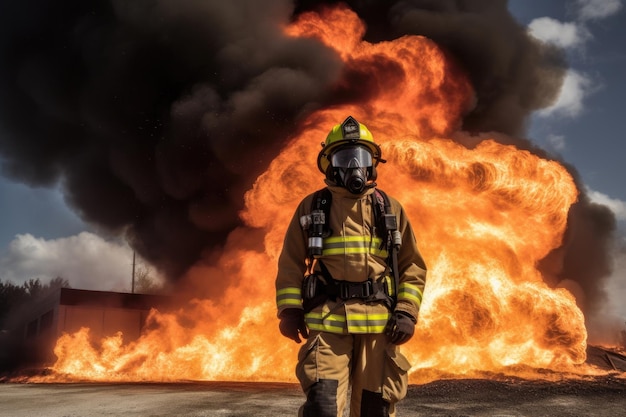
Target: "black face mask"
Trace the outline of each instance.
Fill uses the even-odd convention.
[[[366,169],[362,168],[351,168],[347,169],[339,169],[339,175],[342,180],[342,185],[349,191],[354,194],[360,194],[364,192],[366,187],[367,180],[367,176]]]
[[[354,194],[360,194],[364,192],[367,187],[368,175],[368,168],[372,168],[372,157],[370,152],[365,148],[361,146],[350,146],[339,150],[331,156],[330,161],[333,168],[338,185],[345,187],[349,191]]]

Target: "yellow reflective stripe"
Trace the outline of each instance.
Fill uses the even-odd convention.
[[[337,237],[328,237],[324,239],[324,245],[329,246],[333,246],[337,247],[342,246],[379,246],[383,243],[382,239],[377,237],[373,238],[366,236],[348,236],[346,237],[341,236]]]
[[[374,333],[383,333],[391,313],[369,314],[349,314],[347,316],[317,312],[305,313],[306,325],[312,330],[321,331],[338,334],[351,333],[357,334]]]
[[[323,320],[342,322],[346,322],[346,317],[343,315],[335,314],[331,314],[319,312],[310,312],[305,314],[305,318],[310,319],[322,321]]]
[[[345,332],[346,328],[346,319],[343,315],[330,314],[326,314],[318,312],[312,312],[305,314],[305,321],[310,330],[322,331],[341,334]]]
[[[374,321],[381,320],[388,320],[390,317],[390,313],[386,312],[388,313],[372,314],[348,314],[348,319],[365,321],[366,320]]]
[[[300,306],[302,305],[302,301],[301,300],[289,299],[284,299],[282,300],[277,300],[277,306],[280,307],[289,305],[290,306]]]
[[[383,332],[390,317],[390,313],[377,314],[351,314],[347,315],[348,333],[381,333]]]
[[[395,295],[395,291],[393,279],[389,276],[386,276],[383,278],[386,283],[386,285],[387,291],[389,296],[392,297]]]
[[[349,236],[345,237],[341,236],[331,237],[323,239],[323,255],[365,254],[368,253],[382,257],[387,257],[387,252],[386,248],[381,249],[382,239],[377,237],[372,238],[368,236]]]
[[[301,295],[301,289],[298,287],[288,287],[281,289],[277,290],[277,297],[278,297],[289,294],[294,294]]]
[[[354,334],[378,333],[383,333],[386,326],[386,324],[382,325],[372,326],[374,325],[354,325],[348,324],[348,332]]]
[[[352,254],[364,254],[368,253],[377,254],[381,254],[384,252],[386,255],[386,251],[380,251],[376,249],[364,248],[357,248],[341,247],[343,248],[323,249],[323,255],[329,255]]]
[[[278,307],[287,306],[302,306],[302,300],[301,289],[297,287],[287,287],[282,289],[277,290],[276,295],[276,302]]]
[[[344,326],[334,326],[330,324],[326,323],[319,324],[317,323],[311,323],[307,322],[307,327],[311,330],[327,332],[329,333],[342,334],[346,331]]]
[[[324,239],[324,242],[331,244],[347,242],[365,242],[369,244],[371,242],[379,244],[382,243],[382,239],[375,237],[373,239],[367,236],[349,236],[345,237],[341,236],[335,237],[329,237]]]
[[[419,287],[415,285],[407,283],[401,283],[399,287],[398,295],[398,299],[405,299],[410,300],[416,302],[420,307],[422,300],[423,296],[422,292]]]
[[[366,254],[368,253],[382,257],[387,257],[388,253],[386,249],[379,249],[376,247],[359,247],[353,248],[349,247],[329,248],[324,247],[323,251],[323,255],[332,255],[355,254]]]

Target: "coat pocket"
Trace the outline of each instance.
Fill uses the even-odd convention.
[[[402,354],[396,346],[390,346],[386,352],[386,360],[384,372],[384,380],[382,389],[383,399],[391,403],[395,403],[406,397],[408,386],[408,372],[411,367],[411,365],[406,357]]]
[[[304,392],[307,392],[308,388],[316,382],[318,381],[317,362],[318,357],[319,335],[318,336],[307,339],[305,344],[300,349],[298,355],[298,361],[296,367],[296,376],[298,379]]]

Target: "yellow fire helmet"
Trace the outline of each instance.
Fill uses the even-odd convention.
[[[366,126],[355,120],[352,116],[348,116],[343,123],[335,125],[329,133],[324,143],[322,143],[322,149],[318,155],[317,164],[320,171],[326,175],[330,162],[329,158],[335,150],[343,145],[350,144],[358,144],[367,147],[371,153],[374,166],[386,161],[381,158],[381,149],[374,141],[373,136]]]

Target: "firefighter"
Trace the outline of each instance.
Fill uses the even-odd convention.
[[[406,395],[410,364],[397,348],[413,336],[426,279],[426,265],[418,249],[412,228],[401,204],[376,187],[376,166],[383,161],[380,150],[368,128],[350,116],[341,124],[334,126],[328,135],[317,160],[319,170],[326,175],[325,188],[305,197],[298,207],[288,227],[278,265],[276,296],[280,331],[284,336],[304,345],[299,349],[296,375],[307,398],[299,411],[299,417],[342,417],[350,389],[350,416],[395,416],[395,404]]]

